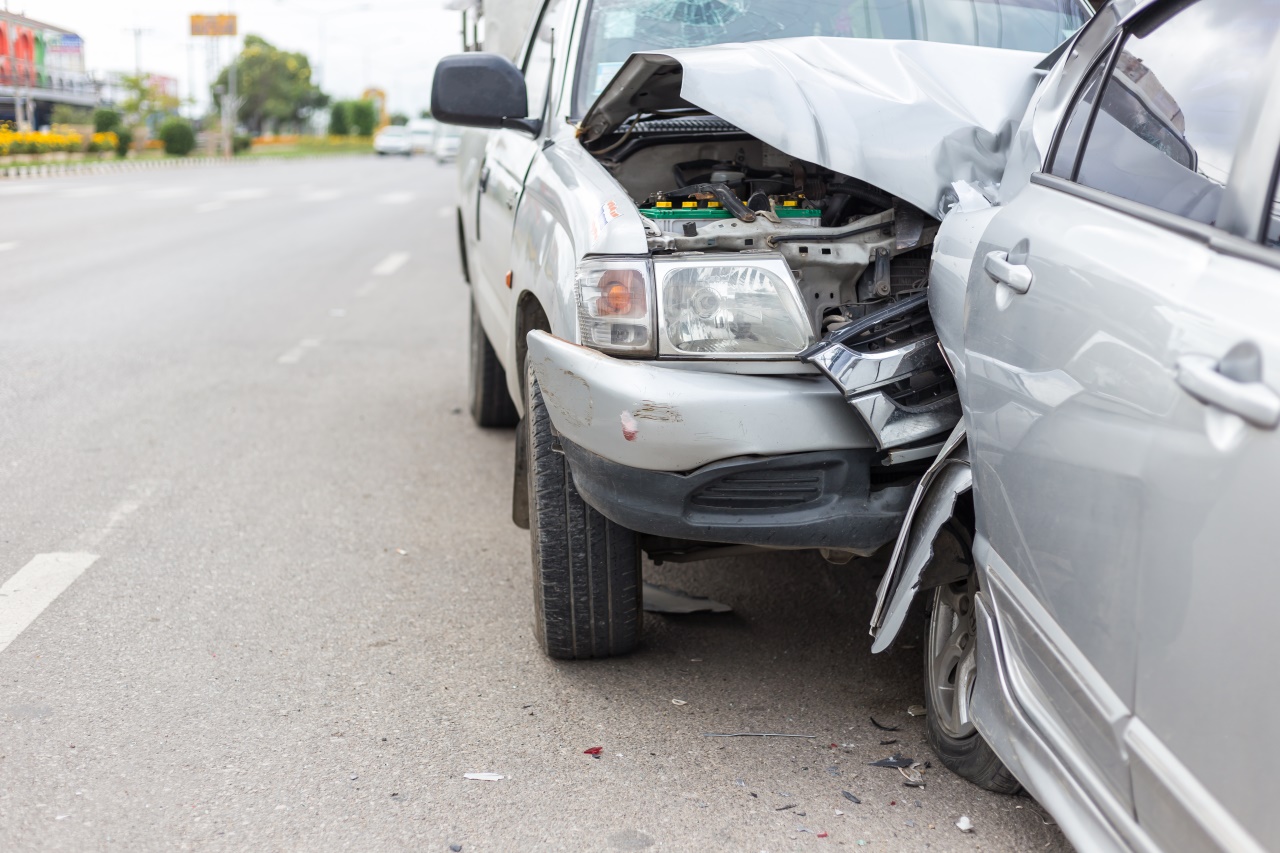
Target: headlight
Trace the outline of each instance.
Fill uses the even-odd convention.
[[[813,335],[791,272],[782,257],[769,255],[743,260],[698,258],[654,262],[660,300],[661,354],[694,357],[775,358],[792,356],[813,342]]]
[[[654,355],[656,350],[653,328],[653,314],[652,281],[647,260],[586,260],[578,266],[576,284],[581,340],[583,345],[603,351],[631,355]]]

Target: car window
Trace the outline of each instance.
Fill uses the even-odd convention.
[[[1280,0],[1198,0],[1148,31],[1129,32],[1106,79],[1075,179],[1081,184],[1207,224],[1213,225],[1244,123],[1246,107],[1257,85],[1264,81],[1267,54],[1280,23]],[[1065,151],[1054,162],[1054,174],[1064,174]],[[1070,145],[1064,130],[1062,146]]]
[[[529,109],[528,118],[539,118],[543,115],[549,79],[552,69],[553,36],[555,29],[559,27],[565,0],[549,0],[541,17],[536,35],[530,46],[524,69]]]
[[[1273,186],[1272,199],[1263,240],[1270,247],[1280,248],[1280,162],[1276,168],[1276,176]]]
[[[1080,93],[1069,114],[1060,136],[1054,158],[1049,170],[1051,174],[1069,179],[1074,179],[1075,167],[1081,143],[1103,79],[1106,72],[1109,68],[1110,50],[1108,50],[1089,74],[1081,88]]]
[[[1078,0],[592,0],[585,24],[577,82],[576,115],[582,115],[633,52],[805,36],[905,39],[989,46],[1048,53],[1088,21],[1088,9]]]

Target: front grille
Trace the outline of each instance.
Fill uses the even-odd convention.
[[[819,499],[823,494],[824,476],[822,471],[780,469],[728,475],[700,489],[690,499],[694,506],[722,509],[772,509],[797,506]]]

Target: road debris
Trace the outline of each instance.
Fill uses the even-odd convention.
[[[816,834],[817,839],[818,838],[827,838],[829,834],[825,831],[823,831]]]
[[[861,804],[862,802],[859,798],[850,792],[845,790],[841,791],[842,796],[852,803],[857,804]]]
[[[923,765],[914,762],[909,768],[905,768],[899,767],[898,770],[903,776],[905,780],[903,784],[908,787],[914,787],[921,788],[925,787],[922,771]]]
[[[961,815],[955,825],[962,833],[969,833],[973,832],[974,826],[970,818],[966,815]]]
[[[771,733],[741,732],[737,733],[702,733],[706,737],[769,737],[802,738],[813,739],[817,737],[816,735],[799,734]]]
[[[830,766],[825,768],[827,773],[833,777],[837,777],[841,776],[841,772],[838,766]]]
[[[451,853],[461,853],[463,847],[459,844],[452,844],[448,847]]]
[[[905,768],[910,767],[917,762],[912,758],[907,758],[895,753],[893,756],[873,762],[869,762],[869,766],[897,768]]]
[[[486,781],[499,781],[506,778],[504,775],[486,772],[480,772],[478,773],[465,773],[464,778],[469,780]]]
[[[880,723],[873,717],[869,717],[870,722],[877,728],[883,731],[892,732],[900,731],[900,726],[891,726]]]
[[[669,614],[686,614],[706,612],[724,613],[733,611],[730,606],[708,598],[695,596],[683,591],[649,583],[643,583],[643,609],[647,612]]]
[[[797,804],[790,804],[775,808],[775,810],[780,811],[784,811],[796,808]]]
[[[396,553],[402,556],[404,556],[408,554],[407,550],[397,548]]]
[[[910,716],[915,717],[925,716],[927,712],[926,708],[922,705],[912,705],[907,710],[907,712]]]
[[[683,706],[688,704],[687,700],[677,699],[672,699],[671,701],[673,705],[679,706]]]
[[[891,745],[896,744],[899,742],[896,738],[894,739],[888,739],[880,741],[880,745],[884,746],[885,745]]]
[[[600,759],[604,747],[597,746],[584,750],[584,754]]]

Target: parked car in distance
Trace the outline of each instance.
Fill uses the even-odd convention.
[[[411,149],[414,154],[430,154],[434,152],[434,140],[437,127],[437,123],[430,119],[414,119],[409,121],[407,126],[409,130],[411,143]]]
[[[380,130],[374,135],[373,146],[375,151],[379,156],[390,155],[412,156],[412,142],[409,129],[404,126],[391,125]]]
[[[1280,765],[1280,746],[1265,722],[1280,704],[1280,683],[1257,652],[1280,646],[1278,553],[1273,497],[1280,468],[1280,4],[1253,0],[1118,0],[1104,7],[1048,71],[1015,137],[994,206],[977,193],[944,218],[935,244],[929,297],[936,328],[958,383],[965,420],[925,479],[881,590],[873,628],[877,652],[891,643],[918,594],[932,606],[925,655],[928,738],[945,765],[986,788],[1009,791],[1021,783],[1050,810],[1078,850],[1253,851],[1280,849],[1280,818],[1273,780],[1252,770]]]
[[[513,517],[532,531],[536,636],[549,655],[565,658],[601,657],[630,651],[639,637],[641,549],[657,560],[687,560],[764,548],[818,548],[838,562],[875,551],[894,538],[918,477],[960,415],[958,402],[922,303],[938,198],[878,185],[837,167],[836,139],[851,139],[839,99],[806,100],[805,83],[884,74],[887,110],[915,90],[910,71],[922,63],[971,85],[991,114],[1036,63],[1089,17],[1086,5],[1069,2],[960,0],[931,6],[926,35],[914,0],[874,4],[851,16],[847,0],[749,0],[720,4],[639,2],[635,0],[545,0],[516,63],[494,54],[470,53],[444,59],[437,68],[431,106],[436,120],[487,130],[468,134],[459,164],[458,231],[464,270],[471,285],[471,413],[480,426],[519,426]],[[893,298],[914,296],[916,313],[896,321],[923,332],[902,349],[883,334],[881,370],[868,372],[859,413],[795,355],[830,326],[865,319]],[[950,114],[938,119],[948,132],[999,138],[1002,128],[982,126],[981,109],[975,118]],[[920,157],[944,156],[945,141],[922,131]],[[882,117],[862,128],[873,139],[890,123]]]
[[[439,124],[435,130],[432,145],[432,153],[439,163],[452,162],[458,155],[461,138],[461,132],[455,127]]]

